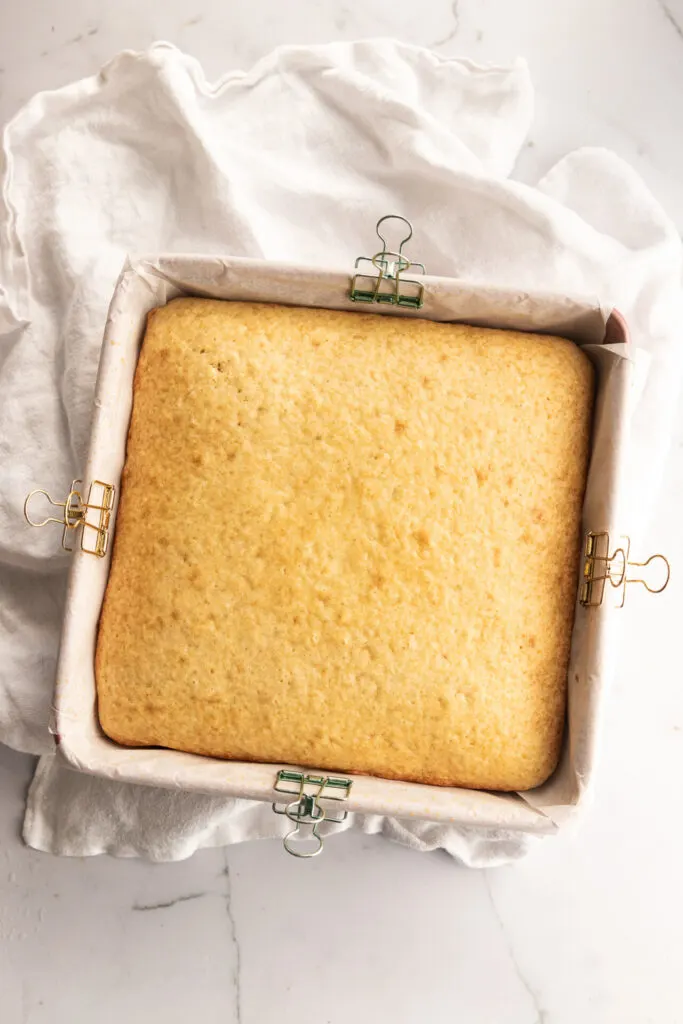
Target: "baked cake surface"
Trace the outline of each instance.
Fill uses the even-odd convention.
[[[561,741],[593,392],[593,366],[573,343],[557,338],[388,316],[183,297],[151,313],[136,373],[133,407],[108,586],[100,622],[96,659],[99,717],[105,733],[122,744],[167,747],[226,758],[277,762],[448,785],[515,791],[539,785],[556,766]]]

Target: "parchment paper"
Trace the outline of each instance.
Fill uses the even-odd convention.
[[[418,311],[350,302],[348,273],[241,259],[176,255],[141,258],[127,262],[118,282],[107,320],[98,378],[91,444],[85,478],[119,485],[132,402],[132,383],[147,312],[181,294],[274,302],[471,323],[564,335],[582,346],[597,368],[597,390],[593,443],[583,515],[583,530],[619,532],[617,501],[625,446],[631,369],[626,328],[619,316],[589,300],[539,293],[505,292],[473,285],[461,280],[425,277],[425,305]],[[543,787],[517,796],[404,783],[357,776],[346,804],[349,810],[532,832],[554,831],[580,804],[593,774],[602,703],[611,674],[618,618],[612,593],[600,607],[583,609],[577,601],[568,682],[568,710],[565,742],[559,768]],[[119,746],[102,734],[97,720],[94,657],[97,624],[108,573],[109,558],[99,559],[78,551],[73,556],[56,689],[54,726],[63,759],[80,770],[125,781],[271,800],[278,766],[225,761],[161,749],[132,749]]]

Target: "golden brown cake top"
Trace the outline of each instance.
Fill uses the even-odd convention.
[[[574,344],[562,339],[406,318],[201,299],[178,299],[151,313],[136,376],[134,402],[111,570],[98,639],[97,674],[100,719],[106,732],[122,743],[165,746],[223,757],[277,762],[492,789],[529,789],[555,768],[561,737],[593,388],[592,365]]]

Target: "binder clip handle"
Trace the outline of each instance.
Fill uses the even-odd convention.
[[[380,240],[383,244],[383,251],[388,252],[395,252],[400,255],[404,246],[412,237],[413,231],[411,222],[403,216],[390,214],[384,216],[377,221],[376,228],[376,232]],[[380,229],[381,225],[387,221],[398,221],[404,224],[407,228],[407,233],[399,243],[396,249],[392,250]]]
[[[643,562],[633,561],[628,562],[628,568],[637,567],[643,569],[648,569],[652,566],[657,565],[661,566],[660,571],[663,575],[660,578],[664,581],[658,586],[652,586],[644,574],[637,577],[626,575],[625,583],[639,583],[643,585],[647,591],[653,594],[661,593],[668,586],[671,571],[668,559],[662,553],[655,553]]]
[[[41,528],[53,522],[67,529],[75,529],[83,520],[83,504],[81,495],[75,488],[75,484],[81,481],[75,481],[65,501],[58,501],[52,498],[50,494],[45,489],[37,488],[31,491],[27,496],[24,502],[23,511],[26,522],[32,527]],[[59,518],[49,515],[39,521],[32,519],[29,513],[29,505],[37,495],[43,495],[53,507],[64,509]]]

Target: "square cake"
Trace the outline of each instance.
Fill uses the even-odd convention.
[[[575,344],[564,339],[403,317],[183,297],[151,312],[139,360],[110,572],[98,633],[96,667],[99,718],[104,732],[123,745],[166,747],[207,755],[492,790],[525,790],[543,783],[557,765],[563,730],[567,668],[578,578],[581,514],[588,458],[594,385],[592,364]]]

